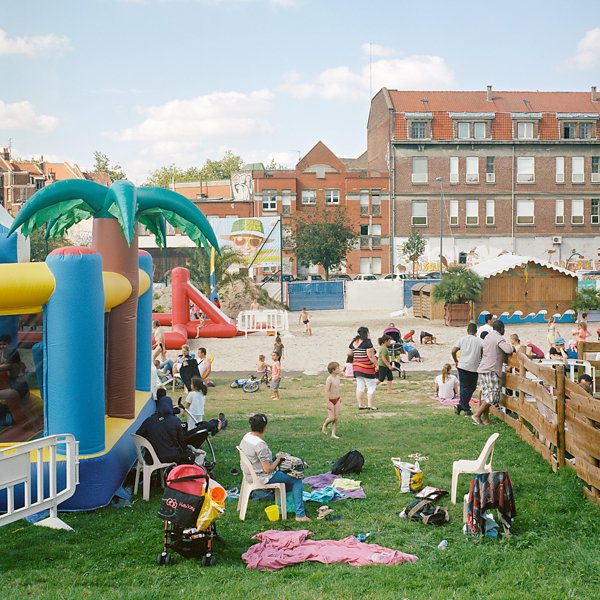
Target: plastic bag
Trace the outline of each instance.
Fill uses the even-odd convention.
[[[391,459],[398,481],[399,489],[400,493],[408,493],[415,494],[421,490],[423,486],[423,473],[420,468],[418,462],[412,463],[403,462],[400,458],[396,458],[392,457]]]
[[[227,491],[219,485],[214,485],[209,490],[198,516],[196,523],[196,529],[200,531],[206,530],[218,518],[225,512],[224,504],[227,497]]]

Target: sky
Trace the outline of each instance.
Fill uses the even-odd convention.
[[[174,163],[183,168],[202,165],[207,158],[218,159],[229,149],[249,163],[274,161],[291,167],[320,140],[341,157],[358,157],[366,148],[366,130],[370,99],[380,88],[415,90],[485,90],[487,84],[498,90],[588,91],[591,85],[600,85],[600,13],[597,0],[579,0],[572,4],[559,0],[505,1],[501,3],[465,0],[430,0],[426,3],[400,0],[19,0],[2,8],[0,22],[0,146],[12,146],[14,157],[76,162],[83,170],[93,168],[93,151],[100,150],[122,166],[130,179],[140,185],[151,170]]]

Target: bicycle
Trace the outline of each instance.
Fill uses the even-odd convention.
[[[264,373],[260,379],[257,379],[253,374],[242,386],[243,391],[247,393],[252,393],[257,392],[260,388],[261,384],[263,384],[270,388],[270,383],[271,379],[269,373]]]

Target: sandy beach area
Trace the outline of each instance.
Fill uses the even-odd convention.
[[[458,338],[466,333],[465,327],[446,327],[441,320],[433,321],[413,317],[410,313],[406,316],[392,318],[386,313],[377,314],[369,311],[315,311],[311,313],[313,336],[306,335],[298,321],[298,313],[290,313],[290,333],[282,338],[284,345],[283,370],[313,374],[324,373],[329,361],[345,362],[348,346],[359,326],[368,326],[373,343],[377,348],[377,339],[392,320],[403,334],[411,329],[415,330],[416,346],[424,359],[422,363],[412,362],[406,365],[407,371],[438,371],[445,362],[451,362],[450,350]],[[215,339],[189,340],[192,352],[201,346],[206,347],[208,354],[214,356],[213,371],[218,372],[226,371],[244,374],[254,372],[259,354],[266,354],[269,363],[275,337],[260,333],[230,339]],[[547,329],[546,324],[530,324],[518,326],[506,326],[506,339],[512,333],[517,333],[522,342],[530,340],[546,351],[547,347],[546,337]],[[433,333],[437,338],[437,345],[419,345],[418,334],[423,330]],[[560,334],[569,340],[573,324],[559,326]],[[174,357],[179,353],[171,350],[168,355]]]

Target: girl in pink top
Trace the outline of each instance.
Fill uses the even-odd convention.
[[[271,369],[271,381],[272,399],[280,400],[279,389],[281,379],[281,368],[280,357],[278,353],[274,352],[273,351],[272,356],[273,363]]]

